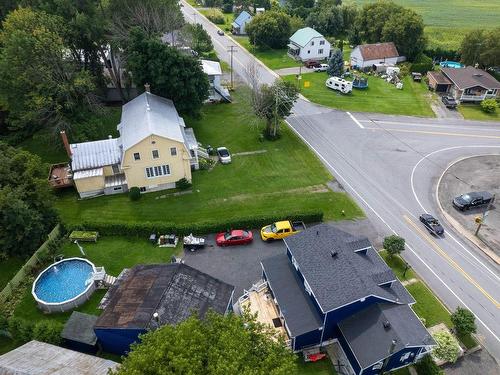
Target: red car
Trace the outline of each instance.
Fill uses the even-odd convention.
[[[216,237],[216,244],[219,246],[229,246],[234,245],[249,244],[253,239],[253,235],[251,231],[243,230],[233,230],[226,232],[218,233]]]

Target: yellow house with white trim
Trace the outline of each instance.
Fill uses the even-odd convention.
[[[70,157],[75,187],[82,198],[100,195],[114,194],[128,191],[132,187],[138,187],[144,192],[175,188],[175,182],[183,178],[191,181],[191,169],[198,169],[198,145],[193,130],[185,127],[184,120],[178,114],[172,101],[153,94],[147,91],[124,105],[122,109],[121,121],[117,128],[121,136],[99,141],[69,144],[64,133],[63,141]]]

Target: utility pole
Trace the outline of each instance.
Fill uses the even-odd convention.
[[[478,225],[475,232],[475,236],[477,237],[482,226],[484,224],[489,212],[489,209],[492,203],[493,203],[495,199],[495,195],[494,193],[492,198],[486,207],[485,211],[483,212],[482,217],[479,217],[479,216],[475,218],[475,221]]]
[[[193,12],[194,19],[194,23],[197,24],[197,17],[196,19],[197,16],[197,12]]]
[[[234,88],[233,83],[233,53],[235,53],[238,51],[234,48],[237,46],[231,45],[230,44],[228,52],[230,53],[230,82],[231,90],[235,89]]]

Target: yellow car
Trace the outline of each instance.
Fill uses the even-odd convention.
[[[284,238],[301,231],[305,229],[305,224],[301,221],[280,221],[266,226],[262,228],[260,233],[263,241],[270,241]]]

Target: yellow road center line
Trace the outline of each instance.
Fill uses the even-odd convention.
[[[500,308],[500,303],[498,302],[487,292],[465,271],[445,252],[433,241],[427,233],[426,233],[406,215],[403,215],[404,219],[430,244],[446,261],[458,271],[472,284],[484,295],[498,308]]]
[[[464,137],[479,138],[496,139],[500,139],[500,136],[488,135],[471,134],[461,133],[437,132],[435,131],[429,131],[409,130],[405,129],[373,128],[369,127],[365,129],[372,130],[379,130],[399,132],[414,133],[433,135],[442,135],[451,136]]]

